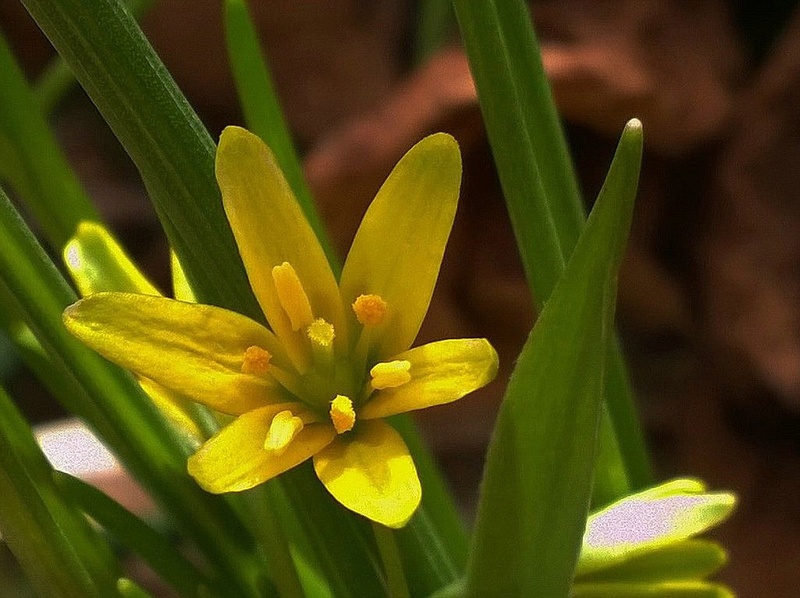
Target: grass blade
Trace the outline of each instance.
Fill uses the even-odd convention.
[[[563,276],[540,315],[518,361],[499,414],[486,465],[472,554],[467,571],[467,594],[471,596],[500,595],[555,597],[567,596],[581,543],[585,520],[590,501],[595,452],[602,403],[605,357],[613,326],[617,273],[629,227],[638,179],[642,139],[640,122],[632,120],[624,131],[613,162],[594,209]]]

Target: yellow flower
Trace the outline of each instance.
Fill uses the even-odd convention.
[[[249,489],[313,457],[316,475],[342,505],[388,527],[401,527],[410,519],[420,502],[421,490],[414,464],[400,435],[381,418],[456,400],[491,381],[497,372],[497,354],[485,339],[444,340],[409,349],[426,313],[456,209],[461,167],[457,143],[448,135],[429,136],[410,150],[394,169],[369,208],[356,235],[338,284],[318,243],[269,149],[254,134],[231,126],[222,133],[217,154],[216,171],[224,206],[254,293],[269,324],[269,329],[242,315],[216,307],[136,294],[100,293],[82,300],[65,310],[64,321],[71,332],[112,361],[235,419],[201,446],[188,462],[189,473],[209,492],[220,493]]]

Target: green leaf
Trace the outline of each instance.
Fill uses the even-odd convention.
[[[724,549],[715,542],[707,540],[689,539],[665,546],[630,558],[620,564],[588,574],[582,575],[578,572],[577,583],[616,582],[660,582],[699,579],[712,575],[727,563],[727,555]]]
[[[170,542],[132,513],[96,488],[66,473],[54,472],[54,479],[57,489],[68,497],[108,533],[124,546],[140,557],[165,581],[183,596],[197,596],[202,585],[211,588],[211,583],[201,571],[180,554]]]
[[[537,310],[546,302],[559,278],[584,225],[584,210],[562,128],[545,74],[526,1],[522,0],[453,0],[456,14],[478,93],[478,97],[523,264]],[[652,482],[648,458],[619,348],[614,343],[608,358],[606,378],[607,413],[603,417],[599,460],[603,466],[597,471],[596,503],[602,504]]]
[[[625,128],[607,178],[584,231],[562,277],[540,315],[522,351],[501,406],[490,447],[482,486],[473,548],[467,571],[467,594],[471,596],[504,595],[555,597],[568,595],[589,504],[603,392],[605,357],[613,326],[617,273],[628,232],[639,173],[642,140],[641,123],[632,120]]]
[[[573,598],[733,598],[734,594],[724,586],[717,584],[698,581],[689,581],[687,582],[644,583],[603,583],[577,584],[569,595]]]
[[[151,594],[146,591],[133,581],[127,578],[120,578],[117,583],[117,588],[120,594],[124,598],[153,598]]]
[[[116,579],[121,569],[109,547],[90,526],[78,509],[66,500],[53,483],[51,476],[52,469],[37,444],[29,427],[4,391],[0,388],[0,502],[0,531],[28,577],[41,595],[51,595],[56,587],[60,596],[74,598],[115,596],[116,592]]]

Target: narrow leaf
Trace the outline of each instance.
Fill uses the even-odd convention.
[[[142,558],[161,578],[184,596],[198,596],[202,587],[210,588],[211,584],[203,573],[181,555],[172,544],[143,521],[95,487],[65,473],[55,472],[54,480],[58,489],[66,496],[70,498],[87,514],[121,544]]]
[[[523,0],[453,0],[456,14],[478,93],[478,97],[523,264],[537,310],[547,301],[573,249],[584,222],[584,209],[564,135],[545,74],[527,3]],[[606,395],[607,413],[603,413],[600,451],[596,503],[602,504],[652,482],[649,463],[619,348],[615,344],[611,347],[607,366]]]
[[[681,580],[701,579],[712,575],[727,563],[727,553],[716,541],[690,539],[659,548],[651,552],[635,556],[620,564],[585,575],[578,574],[576,583],[613,582],[661,582]]]
[[[52,469],[37,444],[29,427],[4,391],[0,388],[0,498],[0,532],[34,586],[41,595],[51,595],[56,587],[60,596],[72,598],[114,596],[119,567],[109,547],[89,525],[77,508],[65,500],[51,479]]]
[[[490,447],[482,487],[474,543],[467,574],[467,592],[469,596],[506,595],[567,596],[578,554],[591,493],[592,477],[603,390],[604,358],[612,329],[616,291],[616,276],[629,226],[639,171],[642,138],[640,122],[632,120],[624,131],[614,159],[589,221],[566,269],[537,322],[521,354],[499,414]]]

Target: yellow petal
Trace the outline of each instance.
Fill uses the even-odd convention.
[[[386,180],[363,218],[344,266],[340,286],[344,303],[350,307],[360,295],[376,295],[386,302],[387,313],[380,326],[381,334],[372,334],[368,354],[375,360],[383,360],[407,349],[415,338],[428,307],[456,210],[461,174],[461,162],[458,144],[447,134],[436,134],[423,139],[404,156]],[[358,327],[355,314],[349,313],[350,325]]]
[[[335,327],[338,343],[346,342],[344,313],[337,285],[321,246],[301,210],[272,153],[258,137],[239,127],[226,127],[221,136],[216,158],[216,173],[227,217],[232,229],[253,290],[272,328],[285,344],[292,359],[298,365],[307,364],[309,358],[307,344],[302,332],[295,332],[278,298],[272,273],[274,267],[288,262],[297,274],[310,303],[314,318],[323,318]]]
[[[408,522],[420,503],[421,489],[413,461],[401,436],[388,424],[380,420],[361,422],[352,432],[338,437],[325,448],[314,455],[314,466],[317,476],[336,500],[349,509],[383,525],[394,528],[402,527]]]
[[[258,485],[303,462],[330,443],[336,434],[329,424],[310,424],[305,426],[279,454],[265,449],[264,444],[270,425],[277,414],[288,409],[296,413],[304,410],[304,405],[297,403],[284,404],[266,407],[243,414],[206,442],[188,461],[188,471],[205,490],[214,493],[242,491]]]
[[[113,236],[103,225],[89,221],[82,221],[78,226],[76,233],[65,246],[63,256],[68,271],[82,296],[105,291],[116,291],[155,295],[161,294],[138,269]]]
[[[250,346],[261,347],[272,354],[274,364],[287,360],[275,338],[266,328],[237,313],[211,306],[185,303],[166,298],[120,293],[101,293],[92,295],[67,308],[64,313],[64,323],[71,333],[108,359],[187,397],[222,412],[237,414],[268,404],[286,401],[285,393],[271,377],[241,373],[245,353]]]
[[[364,406],[360,407],[359,414],[362,419],[380,418],[409,411],[452,402],[489,383],[496,375],[498,367],[497,353],[486,339],[450,339],[419,346],[397,356],[395,359],[410,362],[410,380],[401,386],[376,391]]]

